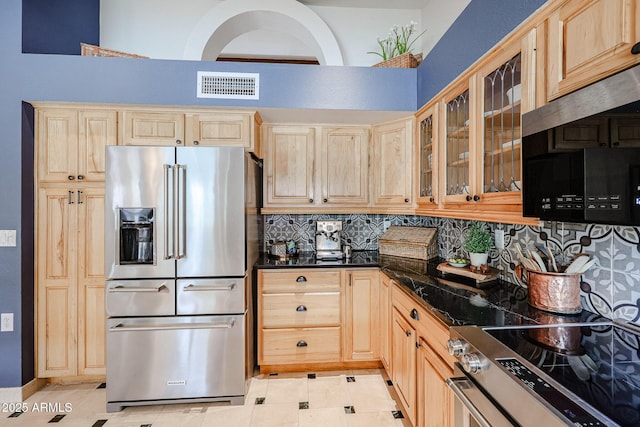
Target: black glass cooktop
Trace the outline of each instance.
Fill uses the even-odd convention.
[[[640,336],[611,324],[594,324],[587,326],[561,326],[534,328],[485,330],[490,334],[579,398],[621,426],[640,426]]]

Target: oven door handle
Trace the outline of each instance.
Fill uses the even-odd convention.
[[[171,330],[180,330],[203,329],[231,329],[235,324],[235,320],[232,319],[226,322],[189,323],[171,324],[139,325],[141,326],[131,325],[128,326],[122,323],[121,323],[110,328],[108,332],[119,332],[142,331]]]
[[[461,377],[454,377],[446,380],[446,382],[449,387],[481,427],[493,427],[480,412],[464,392],[463,387],[460,385],[464,384],[469,387],[470,382],[468,379]]]
[[[228,285],[215,286],[213,285],[198,285],[190,284],[183,287],[183,291],[189,292],[196,291],[233,291],[236,286],[235,282]]]

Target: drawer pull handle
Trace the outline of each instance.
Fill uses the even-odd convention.
[[[307,347],[308,344],[303,340],[299,340],[301,341],[298,341],[296,345],[298,348]]]
[[[305,276],[299,276],[296,278],[296,282],[300,283],[302,282],[306,282],[307,280]]]
[[[411,331],[405,331],[406,336],[409,337],[412,335]]]
[[[417,311],[416,309],[412,309],[410,313],[410,317],[415,320],[419,320],[419,316]]]
[[[303,305],[301,305],[296,308],[297,313],[298,312],[305,312],[307,311],[307,307]]]

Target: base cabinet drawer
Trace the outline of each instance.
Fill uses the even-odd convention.
[[[260,365],[320,362],[335,362],[340,361],[341,351],[340,341],[341,341],[340,327],[328,327],[322,328],[280,329],[262,329],[262,346],[259,363]]]
[[[320,326],[340,326],[340,292],[334,292],[333,293],[289,294],[264,294],[262,297],[262,327],[267,328],[297,327]]]
[[[295,292],[323,292],[340,291],[341,287],[341,272],[335,269],[331,270],[322,270],[314,271],[293,269],[285,271],[261,271],[260,281],[262,286],[262,293]]]

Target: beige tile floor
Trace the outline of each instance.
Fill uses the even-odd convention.
[[[399,407],[394,400],[392,387],[387,384],[384,372],[379,370],[356,370],[352,371],[327,372],[305,373],[270,375],[258,375],[252,378],[244,406],[235,406],[219,403],[203,403],[129,407],[118,413],[106,413],[106,390],[96,384],[48,385],[25,401],[28,410],[17,416],[5,411],[0,413],[0,426],[30,427],[45,426],[74,427],[306,427],[405,427],[409,425],[406,419],[398,418]],[[56,422],[51,422],[55,416],[65,415]],[[42,407],[42,412],[33,410]]]

